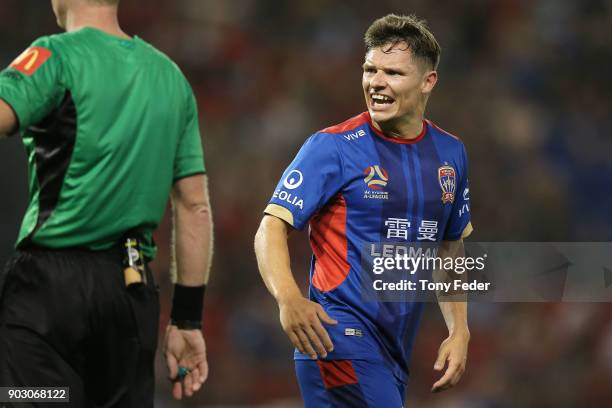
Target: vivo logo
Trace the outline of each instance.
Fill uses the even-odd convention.
[[[344,138],[349,141],[355,140],[366,135],[366,132],[362,129],[354,133],[350,133],[346,135],[344,135]]]

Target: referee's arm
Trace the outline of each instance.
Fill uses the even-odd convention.
[[[175,285],[170,323],[167,328],[163,348],[169,371],[169,378],[173,381],[172,392],[174,398],[180,400],[184,396],[190,397],[200,389],[208,376],[208,367],[205,342],[201,327],[204,293],[208,280],[212,255],[212,221],[206,175],[199,174],[179,179],[175,182],[172,191],[174,235],[173,249],[175,274],[173,278]]]
[[[172,194],[174,229],[174,253],[175,271],[174,282],[185,286],[199,286],[207,284],[209,278],[213,244],[212,221],[208,190],[207,175],[199,174],[177,180],[174,184]]]
[[[17,119],[15,114],[11,106],[7,104],[4,100],[0,99],[0,138],[3,138],[12,134],[16,130],[17,124]]]

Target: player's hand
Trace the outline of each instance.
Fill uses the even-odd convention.
[[[447,368],[443,376],[433,385],[431,392],[438,392],[443,391],[454,386],[458,383],[464,372],[466,367],[469,338],[469,332],[466,332],[450,336],[442,342],[438,352],[438,356],[434,366],[435,371],[441,371],[448,361]]]
[[[180,400],[183,395],[190,397],[199,390],[208,377],[208,365],[206,355],[206,348],[204,338],[200,330],[179,330],[176,326],[168,325],[165,336],[163,350],[169,371],[169,377],[173,384],[172,394],[175,399]],[[177,378],[179,367],[183,367],[189,370],[189,373],[184,377],[182,381],[178,381]]]
[[[331,318],[319,304],[311,301],[301,296],[298,296],[291,299],[279,302],[281,325],[295,347],[301,352],[308,355],[313,359],[317,359],[317,355],[325,358],[328,352],[333,351],[333,344],[323,324],[336,325],[337,321]]]

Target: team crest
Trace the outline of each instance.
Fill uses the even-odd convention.
[[[438,175],[439,183],[441,187],[442,191],[442,200],[443,204],[449,203],[453,203],[455,198],[456,184],[456,173],[454,168],[448,165],[443,165],[438,170]]]

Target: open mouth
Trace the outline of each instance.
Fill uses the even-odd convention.
[[[377,107],[381,107],[389,105],[393,103],[394,99],[386,95],[380,94],[376,94],[376,93],[370,95],[372,104],[372,106]]]

